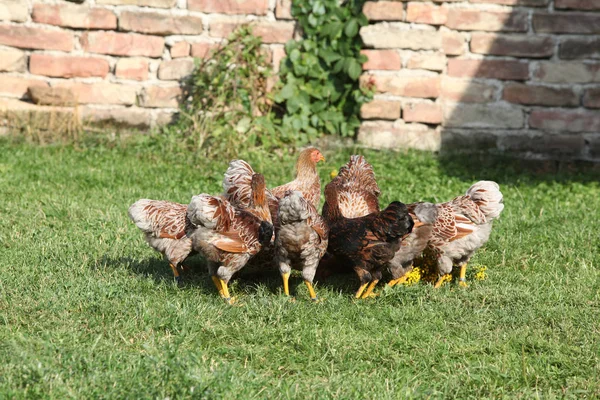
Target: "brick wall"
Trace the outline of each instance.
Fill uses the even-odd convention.
[[[359,142],[375,147],[413,147],[423,149],[498,149],[540,157],[600,160],[600,0],[420,0],[367,2],[364,10],[372,23],[361,31],[368,60],[362,80],[375,82],[377,92],[374,101],[363,108]],[[82,117],[98,121],[110,121],[145,127],[168,122],[176,111],[181,90],[178,82],[192,70],[194,57],[203,57],[239,24],[253,20],[276,70],[284,53],[283,44],[295,35],[288,0],[19,0],[1,0],[0,5],[0,109],[49,109],[45,104],[77,102]]]

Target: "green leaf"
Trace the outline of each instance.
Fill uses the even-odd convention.
[[[354,59],[350,59],[348,69],[348,75],[349,75],[351,79],[356,80],[361,76],[362,70],[361,64],[360,64]]]
[[[280,97],[285,100],[289,99],[289,98],[293,97],[295,89],[293,85],[289,83],[283,87],[279,93]]]
[[[289,58],[292,62],[296,63],[301,58],[301,54],[299,50],[297,49],[293,49],[290,53]]]
[[[351,38],[355,37],[358,33],[359,27],[358,23],[356,19],[351,19],[346,23],[344,31],[345,35]]]

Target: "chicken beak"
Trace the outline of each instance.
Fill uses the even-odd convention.
[[[321,161],[325,162],[326,160],[325,158],[321,153],[317,162]]]

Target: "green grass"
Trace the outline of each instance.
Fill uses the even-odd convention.
[[[362,151],[375,167],[385,202],[397,199],[407,202],[419,200],[444,201],[464,192],[477,179],[496,179],[502,186],[506,208],[487,245],[477,253],[471,265],[487,265],[488,280],[473,282],[474,267],[467,276],[471,287],[463,290],[452,284],[437,290],[426,284],[388,289],[376,300],[356,301],[350,298],[358,283],[352,275],[317,284],[316,291],[326,301],[312,305],[298,276],[291,281],[298,300],[292,303],[283,297],[277,272],[241,275],[231,286],[241,306],[228,306],[217,296],[201,259],[195,258],[185,286],[177,289],[167,264],[149,248],[127,216],[128,205],[142,197],[188,202],[194,193],[218,193],[227,161],[190,164],[178,158],[130,147],[104,148],[38,147],[0,142],[0,323],[0,398],[391,398],[497,398],[501,397],[600,398],[600,188],[596,175],[531,175],[506,161],[470,168],[467,156],[441,162],[430,154]],[[270,187],[290,180],[294,158],[252,160],[255,168],[264,173]],[[350,151],[326,152],[327,162],[320,169],[324,183],[331,169],[346,161]]]

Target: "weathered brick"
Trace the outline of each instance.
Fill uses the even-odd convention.
[[[280,19],[287,20],[293,19],[291,11],[292,0],[277,0],[276,2],[275,15],[276,19]]]
[[[443,6],[437,6],[432,4],[411,2],[407,6],[407,15],[406,20],[410,22],[420,23],[434,25],[442,25],[446,23],[448,14],[448,9]]]
[[[549,83],[585,83],[600,82],[600,64],[586,64],[579,62],[542,62],[538,64],[533,76],[537,80]]]
[[[194,68],[194,64],[193,60],[189,59],[176,59],[178,60],[162,61],[158,70],[158,78],[162,80],[179,80],[189,76],[192,72]]]
[[[126,127],[145,128],[150,127],[151,115],[150,111],[134,107],[119,108],[113,109],[101,109],[85,106],[80,108],[80,115],[83,121],[95,124],[108,124],[112,126]]]
[[[361,28],[360,33],[364,43],[367,47],[371,47],[383,49],[390,48],[397,48],[419,50],[437,50],[441,48],[442,44],[442,36],[440,32],[431,30],[408,30],[398,26],[383,24],[379,23]]]
[[[97,7],[92,8],[87,6],[67,4],[44,4],[36,3],[33,8],[32,19],[36,22],[45,24],[84,29],[116,29],[117,25],[117,16],[110,10]]]
[[[595,37],[593,38],[579,38],[565,39],[561,42],[559,50],[559,57],[562,59],[590,59],[594,58],[596,59],[600,58],[600,37]]]
[[[552,56],[554,52],[554,43],[552,37],[541,37],[521,35],[505,35],[482,33],[472,33],[470,46],[472,53],[533,58],[547,58]]]
[[[276,74],[278,72],[280,67],[281,61],[285,58],[286,54],[284,46],[273,46],[272,48],[273,60],[273,69]]]
[[[476,60],[450,59],[448,62],[448,75],[454,77],[470,77],[485,78],[505,80],[527,80],[529,76],[528,64],[525,62],[509,60]]]
[[[402,61],[398,52],[394,50],[363,50],[360,52],[368,57],[368,61],[363,64],[363,70],[397,70],[401,69]]]
[[[10,21],[23,22],[27,20],[29,14],[28,5],[27,1],[21,0],[3,0],[0,6],[0,21]]]
[[[441,133],[439,129],[429,129],[427,126],[419,124],[404,124],[401,120],[396,122],[380,121],[364,121],[359,129],[357,142],[367,147],[382,149],[389,149],[410,148],[428,151],[439,151],[441,142]]]
[[[171,58],[175,58],[186,57],[190,55],[190,49],[191,47],[189,43],[184,41],[179,41],[181,42],[177,42],[170,47],[170,52]]]
[[[82,35],[81,42],[85,51],[95,53],[128,56],[138,56],[161,57],[164,49],[164,39],[160,37],[132,34],[109,32],[87,32]]]
[[[464,30],[501,31],[508,31],[523,32],[527,31],[528,25],[528,14],[522,11],[502,12],[496,12],[455,8],[448,10],[448,16],[446,26],[453,29]]]
[[[540,7],[547,6],[550,0],[470,0],[471,3],[495,4],[514,6],[523,6]]]
[[[30,56],[29,69],[32,74],[66,78],[81,77],[100,77],[104,78],[109,72],[109,61],[95,57],[62,56],[43,54],[33,54]]]
[[[571,33],[594,34],[600,33],[600,15],[586,13],[564,12],[551,13],[543,12],[535,12],[532,18],[533,27],[536,32],[553,33]]]
[[[122,58],[117,61],[115,72],[115,76],[119,78],[126,79],[141,81],[149,79],[148,78],[149,63],[147,59],[139,58]]]
[[[117,5],[128,5],[143,6],[159,8],[173,8],[176,4],[178,0],[96,0],[96,4]]]
[[[269,0],[187,0],[189,10],[207,13],[238,14],[246,14],[267,15]]]
[[[441,147],[441,152],[473,152],[495,150],[497,146],[498,137],[502,137],[504,132],[494,129],[485,128],[471,129],[444,128]]]
[[[199,42],[197,43],[193,43],[191,46],[191,56],[199,58],[205,58],[208,54],[209,56],[209,52],[219,48],[221,46],[218,44],[206,42]]]
[[[261,37],[264,43],[270,44],[275,43],[285,43],[293,37],[294,29],[294,22],[274,21],[276,22],[260,22],[252,24],[254,35]],[[226,38],[237,28],[242,25],[247,24],[247,22],[235,21],[221,21],[217,20],[210,23],[210,36],[222,38]]]
[[[24,72],[27,67],[27,59],[26,55],[22,51],[10,49],[5,49],[7,50],[0,49],[0,72]]]
[[[585,92],[583,99],[583,103],[584,107],[589,108],[600,108],[600,88],[593,88],[591,89],[587,89]]]
[[[446,56],[442,53],[434,53],[430,54],[424,53],[419,54],[415,54],[410,57],[407,63],[407,68],[412,69],[423,69],[437,71],[442,71],[446,65]]]
[[[464,79],[455,79],[446,77],[442,80],[441,89],[441,99],[457,102],[468,103],[486,103],[494,101],[498,90],[495,86]]]
[[[390,1],[376,1],[378,2],[368,1],[363,5],[363,12],[370,21],[399,21],[403,20],[404,16],[403,4],[398,2]]]
[[[70,89],[44,86],[30,86],[28,89],[28,93],[33,103],[41,105],[66,106],[72,106],[76,104],[76,99],[73,93]]]
[[[0,75],[0,93],[11,96],[20,98],[24,97],[27,93],[28,87],[33,86],[48,86],[48,83],[44,81],[24,78],[20,77],[5,75]]]
[[[161,111],[156,113],[156,122],[155,120],[156,125],[160,126],[167,125],[176,121],[178,117],[178,112],[165,111]]]
[[[372,79],[378,92],[401,96],[421,98],[438,98],[440,91],[440,76],[429,77],[411,76],[390,76],[364,75],[360,77],[363,83]]]
[[[505,86],[503,93],[503,100],[512,103],[528,105],[553,106],[579,106],[579,97],[572,89],[562,88],[554,88],[534,85],[516,84],[509,84]]]
[[[84,104],[116,104],[131,105],[136,102],[136,96],[137,92],[136,88],[131,86],[104,82],[94,83],[85,83],[68,81],[59,83],[55,86],[69,89],[74,93],[77,103]]]
[[[0,44],[21,48],[33,49],[56,50],[70,52],[74,46],[74,38],[72,32],[59,31],[42,29],[34,27],[19,26],[13,25],[0,25]]]
[[[171,35],[197,35],[203,32],[202,18],[193,16],[175,16],[149,12],[122,11],[120,15],[119,20],[119,30],[132,31],[143,33],[160,35],[164,36]]]
[[[508,133],[499,137],[498,146],[504,151],[514,153],[524,152],[542,155],[546,157],[551,156],[555,158],[570,157],[580,155],[583,149],[585,142],[583,136],[579,135],[563,135],[551,134],[535,135],[530,132],[524,133],[519,132],[519,134],[512,134]]]
[[[140,97],[140,104],[142,107],[157,108],[177,108],[179,104],[179,100],[182,94],[182,90],[179,86],[169,87],[150,86],[145,88],[144,89]]]
[[[404,106],[402,111],[403,113],[403,120],[407,122],[417,122],[431,124],[440,124],[443,119],[443,113],[441,108],[438,104],[418,103],[409,103]]]
[[[533,110],[530,115],[529,122],[530,127],[545,130],[565,132],[600,132],[600,113],[593,111],[552,110]]]
[[[375,99],[370,102],[365,104],[361,108],[361,117],[364,119],[374,119],[395,120],[400,118],[401,112],[401,103],[397,101],[391,101],[385,100]]]
[[[523,111],[518,108],[499,106],[492,107],[485,105],[470,105],[454,103],[449,103],[445,105],[444,114],[444,120],[443,125],[449,127],[479,128],[483,127],[496,128],[507,128],[514,129],[523,127],[524,123]]]
[[[554,8],[559,9],[568,9],[589,10],[600,10],[600,0],[555,0]]]
[[[458,32],[442,32],[442,48],[443,52],[447,55],[460,55],[464,54],[465,50],[465,39],[464,35]]]

